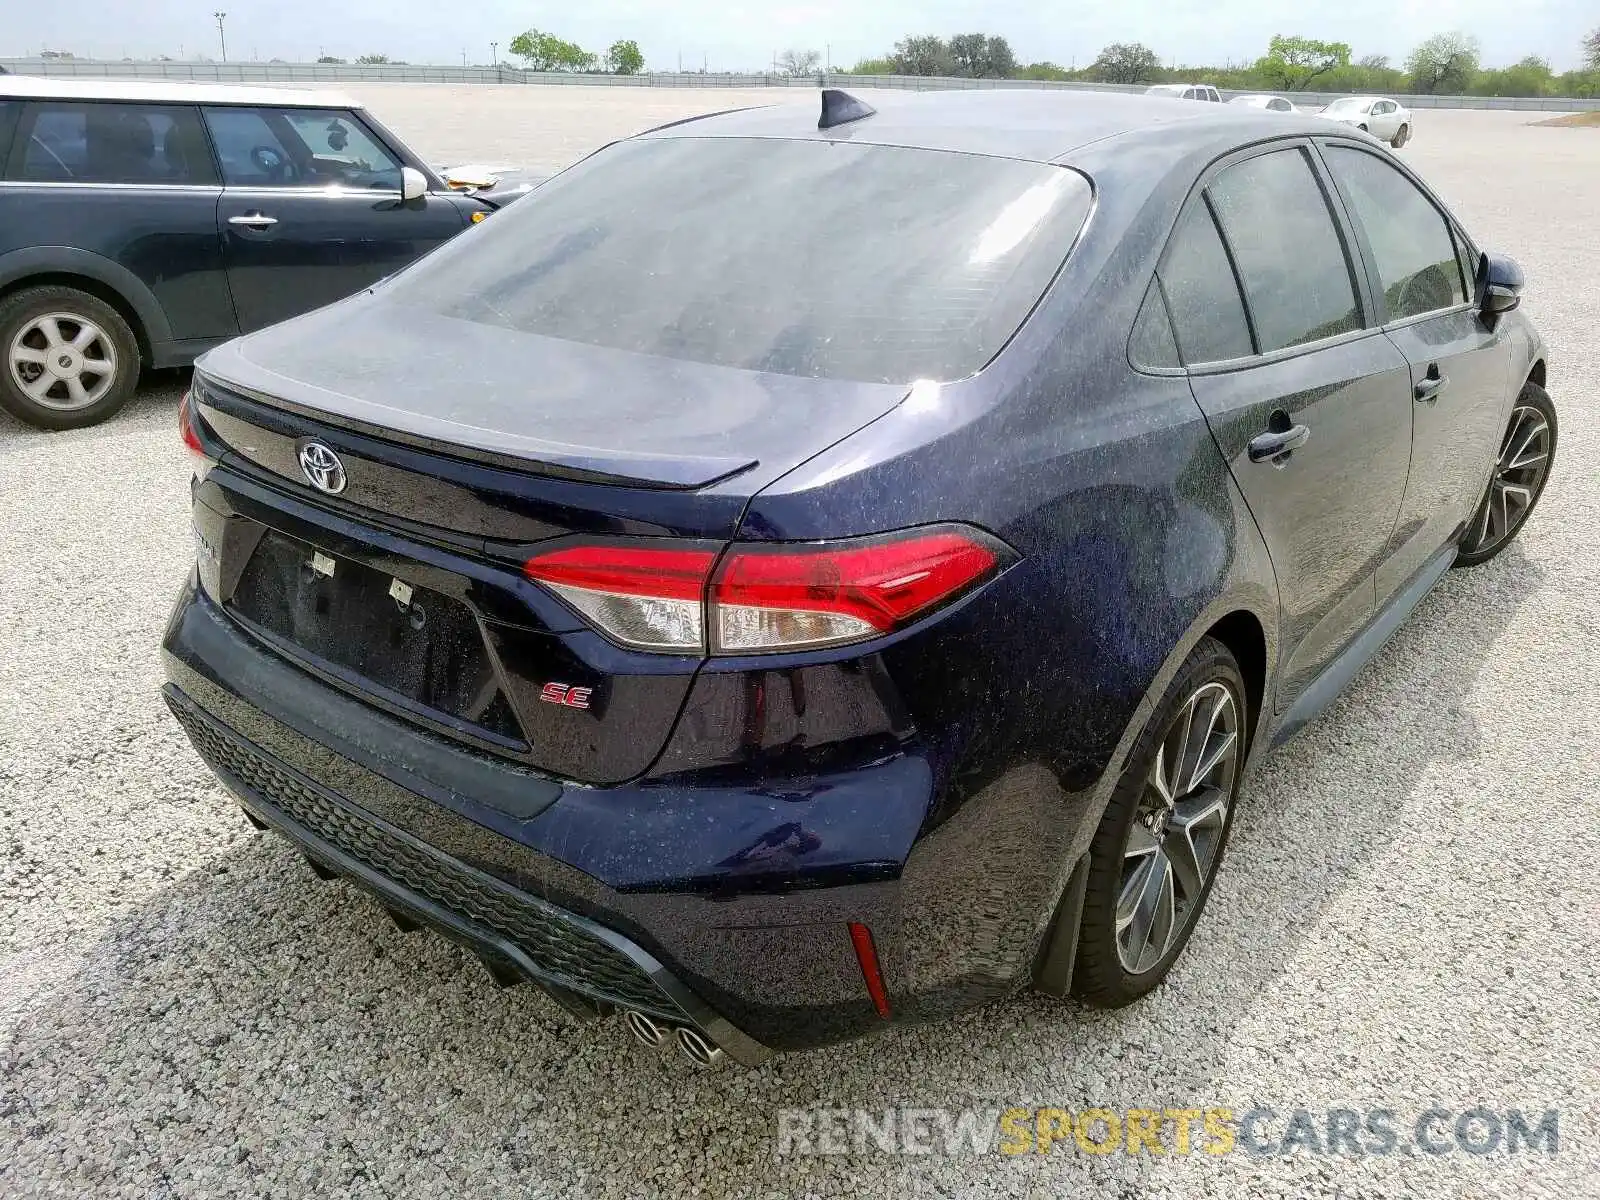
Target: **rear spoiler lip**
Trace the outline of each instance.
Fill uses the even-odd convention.
[[[759,459],[726,458],[698,459],[699,469],[680,459],[653,460],[618,456],[615,469],[602,469],[599,459],[548,460],[485,450],[446,439],[412,433],[298,402],[243,385],[196,368],[192,385],[197,402],[213,405],[249,421],[253,413],[237,401],[290,414],[375,439],[511,471],[597,485],[672,491],[697,491],[712,487],[758,467]],[[631,473],[621,468],[627,463],[639,467],[642,473]],[[578,465],[585,460],[594,466]]]

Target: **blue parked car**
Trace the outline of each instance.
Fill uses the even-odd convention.
[[[104,421],[132,396],[141,368],[182,366],[221,342],[350,295],[428,252],[521,191],[454,189],[354,101],[338,94],[203,84],[5,77],[0,90],[0,406],[27,423],[57,430]]]
[[[424,923],[472,947],[499,981],[533,980],[576,1014],[621,1013],[642,1042],[746,1062],[959,1012],[1030,987],[1107,1006],[1132,1003],[1162,981],[1194,932],[1222,859],[1246,766],[1322,711],[1450,566],[1484,562],[1508,545],[1538,501],[1557,445],[1543,343],[1518,308],[1523,277],[1510,260],[1483,253],[1422,181],[1369,138],[1314,117],[1140,98],[1025,91],[891,93],[875,105],[830,90],[819,117],[791,105],[707,117],[620,141],[371,291],[209,352],[182,407],[199,556],[165,631],[166,701],[254,823],[284,833],[323,875],[342,875],[375,892],[405,929]]]

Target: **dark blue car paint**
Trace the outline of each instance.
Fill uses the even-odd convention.
[[[1184,658],[1208,632],[1226,640],[1246,672],[1253,745],[1272,742],[1312,717],[1430,587],[1460,528],[1438,529],[1432,553],[1378,598],[1403,499],[1415,485],[1404,338],[1373,330],[1243,370],[1143,372],[1129,364],[1128,334],[1178,212],[1208,165],[1248,143],[1331,133],[1314,124],[1142,101],[1119,106],[1019,97],[1014,154],[1053,144],[1096,181],[1097,207],[1060,276],[1007,348],[976,377],[910,392],[849,437],[796,428],[781,471],[744,471],[692,492],[574,478],[570,462],[512,468],[480,446],[430,445],[416,433],[384,438],[333,391],[244,389],[207,361],[198,376],[200,436],[218,462],[195,493],[206,544],[225,547],[256,522],[460,597],[495,631],[503,672],[529,687],[514,705],[525,725],[560,719],[589,737],[552,732],[504,771],[537,770],[562,792],[519,814],[474,788],[412,781],[407,746],[423,745],[436,773],[454,755],[482,756],[465,739],[280,659],[224,615],[239,546],[206,564],[180,598],[165,640],[169,686],[266,751],[447,853],[635,939],[728,1022],[770,1049],[820,1045],[879,1027],[844,928],[849,920],[870,925],[897,1020],[934,1019],[1035,981],[1068,979],[1071,964],[1048,961],[1078,913],[1058,910],[1135,738]],[[516,572],[519,556],[542,539],[615,533],[789,541],[851,535],[945,521],[967,521],[1005,540],[1020,561],[953,607],[868,646],[700,662],[613,647]],[[831,135],[1007,147],[1005,131],[983,126],[1006,102],[985,96],[970,103],[919,97]],[[1312,441],[1281,467],[1240,456],[1271,405],[1298,406],[1316,426]],[[335,500],[294,485],[293,445],[314,432],[347,457],[352,490]],[[1356,536],[1316,517],[1344,494],[1329,464],[1343,455],[1365,475],[1355,505],[1388,504],[1390,514]],[[1516,313],[1484,335],[1503,348],[1507,392],[1543,368],[1541,344]],[[587,714],[531,700],[555,651],[601,701]],[[607,727],[613,690],[631,686],[662,701]],[[766,112],[704,128],[773,137],[784,116]],[[1308,578],[1307,529],[1331,546],[1328,579]],[[1382,422],[1384,378],[1404,414],[1369,440],[1360,414]],[[339,320],[338,309],[305,320],[299,339]],[[626,764],[608,747],[621,737],[640,755]],[[283,337],[285,379],[304,368]],[[1049,125],[1044,104],[1087,142]],[[359,751],[345,745],[350,728],[371,735]],[[949,128],[917,111],[958,114]]]

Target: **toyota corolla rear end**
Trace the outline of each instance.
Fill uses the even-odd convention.
[[[201,754],[253,818],[298,843],[319,873],[341,875],[373,891],[402,925],[425,924],[472,947],[501,982],[534,981],[580,1016],[623,1010],[642,1038],[676,1036],[692,1056],[756,1062],[772,1050],[811,1047],[982,1002],[1023,982],[1062,883],[1062,849],[1038,829],[1053,790],[1010,786],[983,819],[1015,823],[997,835],[953,817],[1005,705],[983,706],[1017,662],[1005,625],[1023,584],[1022,558],[1000,533],[950,512],[885,525],[871,491],[853,487],[848,454],[798,500],[783,482],[840,447],[891,455],[871,432],[945,379],[975,383],[1048,286],[1090,209],[1088,182],[1060,166],[825,141],[656,137],[613,146],[374,291],[233,343],[202,360],[183,410],[183,435],[198,463],[193,490],[197,562],[165,633],[166,699]]]

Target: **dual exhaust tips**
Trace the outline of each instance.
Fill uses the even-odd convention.
[[[675,1040],[682,1053],[698,1066],[708,1068],[721,1066],[726,1060],[726,1053],[697,1030],[687,1026],[673,1026],[660,1022],[638,1010],[627,1010],[624,1015],[624,1022],[631,1033],[643,1045],[652,1049],[660,1049],[670,1038]]]

